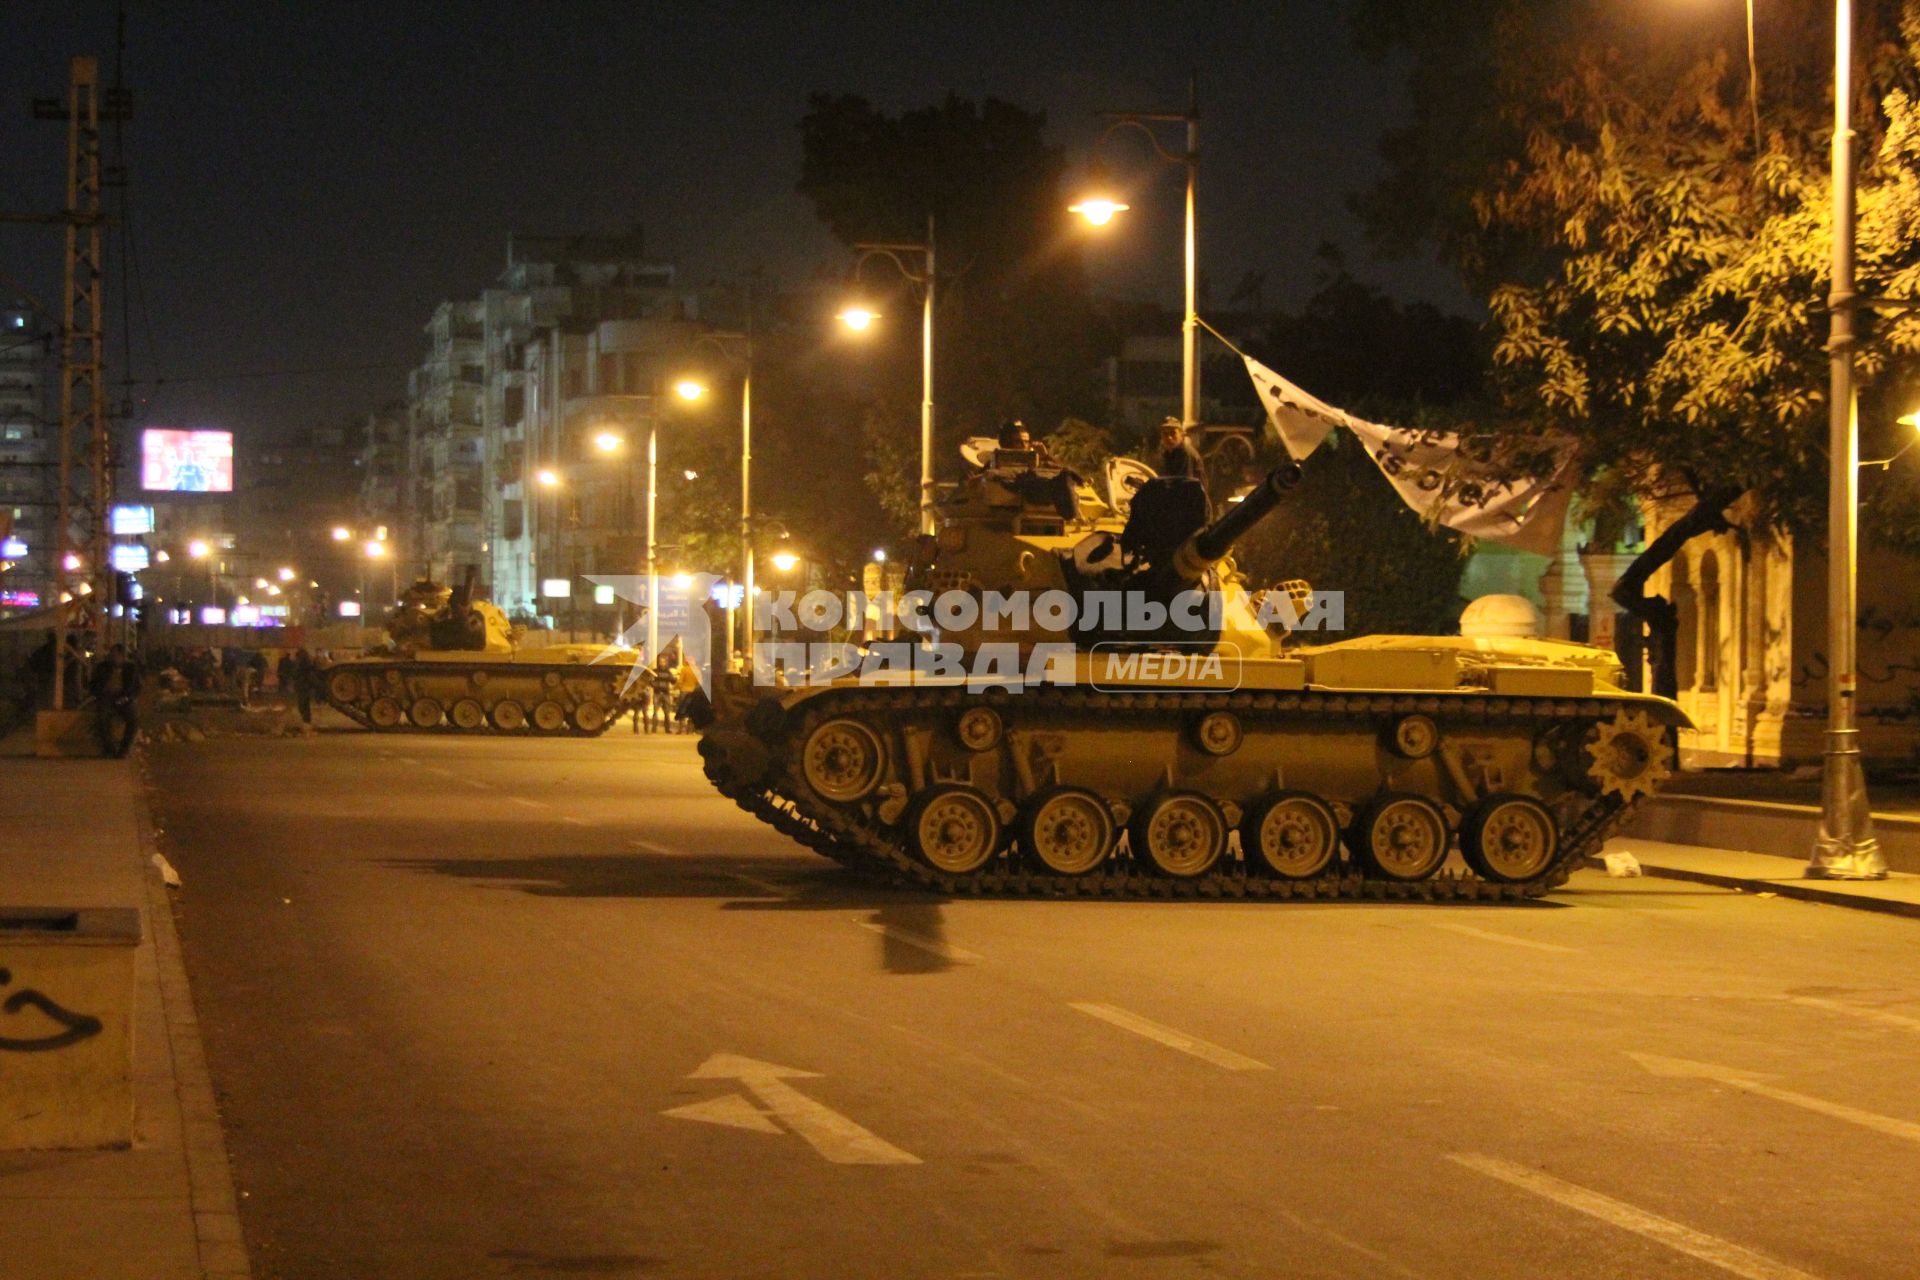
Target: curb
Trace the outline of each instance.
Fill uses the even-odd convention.
[[[205,1280],[252,1280],[241,1227],[228,1153],[183,962],[171,899],[151,856],[158,852],[157,829],[149,803],[150,787],[143,760],[139,760],[136,799],[140,849],[145,869],[148,915],[159,972],[162,1004],[182,1123],[184,1155],[201,1270]]]
[[[1877,913],[1920,918],[1920,903],[1862,895],[1825,887],[1819,881],[1765,880],[1683,868],[1665,867],[1641,861],[1642,874],[1648,877],[1694,882],[1751,893],[1770,893],[1780,897]],[[1585,860],[1589,868],[1604,869],[1604,861],[1591,857]]]

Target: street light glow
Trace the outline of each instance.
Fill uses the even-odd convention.
[[[295,570],[291,567],[281,567],[278,571],[277,576],[282,583],[291,582],[296,576]]]
[[[672,585],[677,589],[685,590],[692,585],[693,577],[689,572],[681,571],[673,574],[670,580]]]
[[[159,549],[154,554],[155,561],[159,563],[166,563],[170,561],[170,553],[164,549]]]
[[[790,572],[799,564],[799,557],[793,553],[784,551],[775,553],[771,558],[772,563],[777,570],[783,573]]]
[[[382,559],[388,554],[388,548],[386,543],[377,539],[366,541],[364,548],[365,554],[372,559]]]
[[[1897,418],[1897,422],[1913,427],[1916,431],[1920,431],[1920,409]]]
[[[699,381],[689,378],[684,378],[674,383],[674,391],[682,399],[689,402],[698,401],[706,394],[706,387]]]
[[[551,469],[543,468],[536,472],[535,479],[540,486],[549,488],[558,487],[560,479],[557,473]]]
[[[683,470],[684,479],[690,482],[698,479],[698,472],[691,469]]]
[[[331,535],[334,541],[339,542],[345,542],[351,539],[352,533],[350,529],[345,526],[334,526],[331,531]]]
[[[211,548],[207,541],[199,539],[190,540],[187,548],[190,558],[196,559],[203,558],[210,554]]]
[[[63,565],[66,571],[71,572],[78,571],[82,566],[82,559],[78,554],[69,552],[63,559]]]
[[[1089,224],[1097,227],[1103,227],[1109,224],[1118,213],[1126,211],[1131,207],[1127,204],[1108,197],[1088,197],[1076,204],[1069,207],[1069,212],[1080,214]]]
[[[872,553],[872,558],[875,563],[885,563],[887,559],[887,551],[883,548],[875,548]]]
[[[849,328],[857,332],[867,330],[879,316],[878,312],[864,306],[849,306],[835,317]]]
[[[593,437],[593,442],[596,449],[603,453],[612,453],[618,450],[624,442],[624,438],[619,433],[609,430],[600,432]]]

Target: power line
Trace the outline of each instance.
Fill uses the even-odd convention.
[[[376,362],[373,363],[246,371],[167,378],[134,379],[129,381],[129,385],[154,387],[269,378],[309,376],[341,373],[410,370],[416,367],[417,362]]]

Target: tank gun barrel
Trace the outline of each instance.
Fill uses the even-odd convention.
[[[1215,521],[1192,536],[1176,555],[1176,567],[1183,576],[1196,580],[1204,570],[1224,557],[1236,542],[1276,508],[1286,493],[1298,483],[1301,473],[1297,463],[1287,462],[1269,472],[1258,485]]]

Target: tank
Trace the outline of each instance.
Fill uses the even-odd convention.
[[[742,807],[822,854],[947,894],[1515,901],[1548,893],[1672,772],[1683,714],[1673,702],[1627,689],[1618,659],[1599,648],[1550,640],[1375,636],[1304,647],[1290,629],[1313,598],[1301,581],[1251,588],[1232,563],[1232,543],[1279,508],[1300,474],[1290,463],[1216,514],[1197,481],[1155,477],[1139,464],[1112,466],[1099,486],[1028,451],[982,461],[937,507],[936,533],[920,538],[906,586],[980,601],[981,619],[951,607],[936,639],[970,659],[1010,642],[1025,665],[919,671],[885,682],[856,671],[812,679],[716,672],[700,749],[709,780]],[[986,616],[991,593],[1054,593],[1077,607],[1012,619]]]
[[[321,693],[330,705],[365,727],[378,730],[597,736],[635,705],[644,690],[635,676],[636,655],[591,644],[570,644],[520,650],[505,615],[491,603],[474,597],[476,572],[470,569],[460,589],[422,578],[408,588],[388,622],[385,647],[330,664],[319,675]]]

